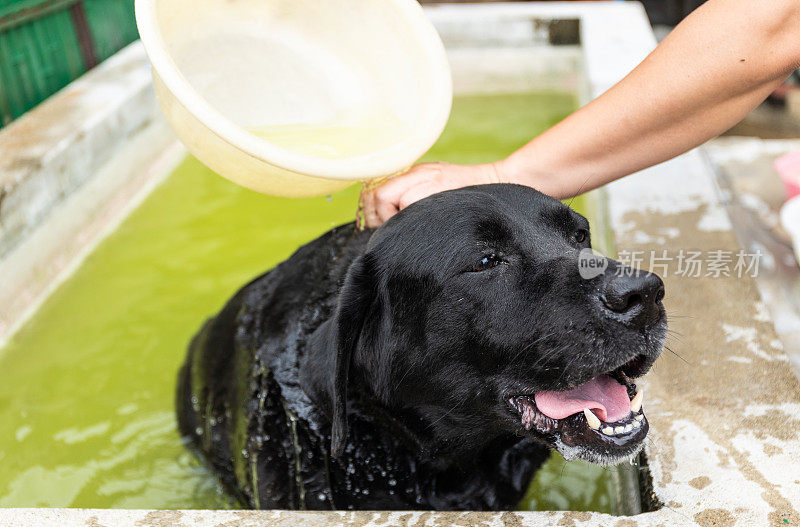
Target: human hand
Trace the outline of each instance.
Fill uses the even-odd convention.
[[[498,183],[502,181],[499,163],[492,163],[473,165],[462,165],[437,162],[435,163],[424,163],[413,166],[408,172],[394,177],[381,185],[363,192],[363,216],[366,226],[372,228],[378,227],[392,216],[412,203],[435,193],[472,185]]]

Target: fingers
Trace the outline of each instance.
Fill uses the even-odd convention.
[[[362,198],[363,211],[366,226],[370,228],[376,228],[386,221],[399,211],[399,196],[405,189],[405,184],[401,182],[397,184],[398,178],[403,179],[402,175],[394,178],[378,187],[365,192]]]
[[[380,224],[386,221],[400,210],[399,199],[409,186],[413,186],[414,182],[414,174],[413,170],[406,173],[395,177],[373,190],[373,196],[376,214]]]
[[[371,228],[376,228],[385,222],[399,211],[417,201],[440,191],[465,185],[459,178],[452,182],[445,181],[444,175],[445,169],[459,173],[458,166],[439,163],[423,163],[413,167],[407,172],[394,178],[365,194],[363,199],[364,215],[366,225]],[[470,170],[462,166],[462,170]]]
[[[410,188],[417,184],[418,174],[418,165],[407,172],[396,177],[364,194],[363,203],[366,227],[376,228],[389,219],[401,209],[400,198]]]
[[[379,220],[378,226],[379,225],[385,222],[400,210],[399,206],[396,204],[396,200],[392,199],[386,199],[378,195],[376,202],[376,214]]]

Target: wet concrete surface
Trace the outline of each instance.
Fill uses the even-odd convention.
[[[610,186],[609,197],[618,255],[639,254],[642,268],[655,270],[664,278],[667,294],[664,302],[670,316],[670,333],[666,350],[644,382],[646,405],[652,432],[647,450],[655,493],[665,506],[655,514],[674,513],[679,520],[702,525],[773,525],[800,522],[800,417],[800,386],[751,273],[738,273],[734,267],[739,254],[748,254],[748,248],[740,246],[724,204],[726,194],[720,191],[705,155],[697,150]],[[697,276],[682,269],[681,256],[691,251],[700,252],[702,266]],[[711,262],[720,253],[730,257],[726,271]]]
[[[773,166],[774,160],[785,153],[800,150],[800,139],[788,140],[775,140],[746,137],[726,137],[713,140],[704,148],[720,189],[720,198],[729,214],[735,234],[740,243],[751,253],[762,252],[764,256],[755,282],[763,299],[763,309],[769,313],[796,374],[800,378],[800,271],[790,236],[780,225],[779,212],[786,198],[784,188]]]

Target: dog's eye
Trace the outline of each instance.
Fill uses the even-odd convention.
[[[487,270],[496,266],[503,262],[498,256],[494,254],[489,255],[485,256],[475,264],[473,271],[478,272]]]
[[[586,239],[588,235],[588,232],[584,229],[576,229],[572,234],[573,239],[578,243],[583,243]]]

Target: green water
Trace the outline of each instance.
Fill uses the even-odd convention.
[[[212,475],[184,449],[176,432],[173,408],[174,378],[192,333],[243,283],[289,256],[299,246],[335,225],[354,219],[357,197],[356,186],[329,197],[300,200],[277,199],[247,191],[217,176],[190,157],[113,233],[98,246],[76,273],[53,294],[25,327],[0,351],[0,507],[195,508],[218,508],[235,506],[221,492]],[[574,97],[563,94],[530,94],[456,99],[448,129],[426,159],[456,162],[482,162],[504,156],[575,109]],[[553,459],[540,473],[525,504],[538,509],[557,508],[611,510],[608,476],[600,468]]]

